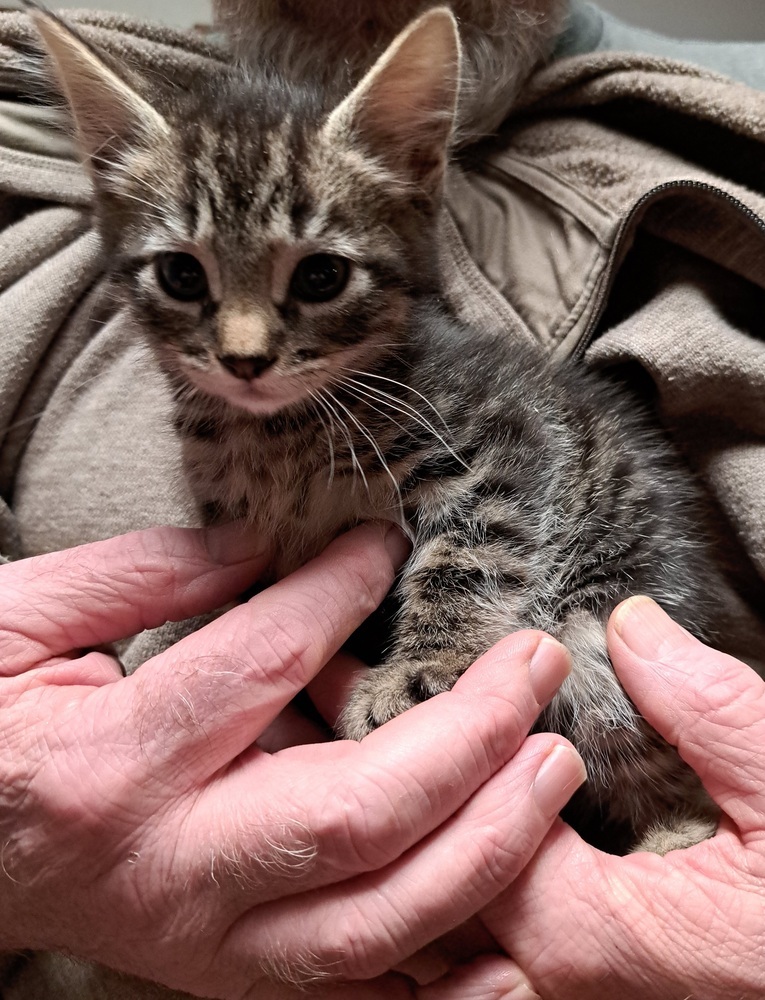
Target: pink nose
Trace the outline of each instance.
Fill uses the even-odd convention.
[[[274,364],[276,357],[272,356],[261,355],[253,357],[221,356],[219,359],[224,368],[238,378],[244,380],[252,380],[257,378],[266,370]]]

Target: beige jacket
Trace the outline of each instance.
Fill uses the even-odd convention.
[[[730,568],[730,587],[719,596],[719,644],[756,664],[765,659],[765,251],[765,94],[685,64],[632,55],[600,54],[560,62],[534,76],[497,140],[466,155],[450,176],[442,261],[449,297],[466,317],[493,323],[509,337],[532,338],[545,346],[554,362],[617,366],[638,383],[708,489],[718,511],[721,548]],[[0,14],[0,458],[0,551],[9,557],[56,549],[157,522],[190,523],[164,385],[104,290],[101,249],[89,218],[89,187],[64,134],[51,128],[60,113],[18,100],[41,85],[30,81],[29,30],[23,14]],[[223,50],[199,39],[117,18],[93,16],[80,20],[97,43],[179,83],[226,56]],[[122,1000],[173,995],[68,963],[9,957],[3,1000]],[[125,653],[131,669],[168,641],[168,633],[137,637]]]

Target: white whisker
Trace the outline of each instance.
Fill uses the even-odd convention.
[[[369,372],[347,368],[342,370],[350,371],[353,374],[364,376],[384,381],[397,386],[401,387],[417,396],[432,410],[447,432],[451,433],[450,428],[437,409],[422,393],[407,384],[400,382],[396,380]]]
[[[334,401],[348,416],[372,446],[382,467],[391,481],[397,496],[402,529],[405,525],[405,517],[402,498],[398,482],[393,475],[389,466],[383,454],[374,437],[365,426],[356,417],[351,410],[333,396]]]
[[[324,389],[325,401],[332,412],[348,445],[354,471],[354,478],[356,469],[358,470],[367,492],[371,497],[371,494],[366,476],[356,454],[351,434],[345,423],[332,405],[332,402],[336,403],[338,402],[335,398],[329,391]]]
[[[119,197],[126,198],[146,206],[154,210],[151,217],[161,221],[162,217],[156,213],[157,205],[145,199],[121,190],[119,193]]]
[[[322,389],[315,392],[310,390],[309,394],[316,404],[322,408],[329,421],[329,427],[317,408],[316,412],[325,430],[327,437],[329,447],[330,463],[330,468],[327,489],[330,490],[334,482],[335,470],[335,453],[333,437],[334,427],[334,422],[332,414],[321,397],[322,395]]]
[[[124,182],[131,182],[137,186],[143,188],[153,194],[157,194],[146,179],[131,171],[126,163],[107,159],[99,156],[99,161],[109,167],[112,172],[120,175]],[[151,210],[147,217],[160,225],[167,225],[167,218],[161,213],[161,208],[156,199],[150,200],[142,198],[125,190],[122,186],[114,189],[119,197],[125,198],[145,206]]]
[[[67,402],[74,398],[78,392],[90,384],[104,377],[108,373],[104,372],[98,372],[72,386],[70,391],[63,401]],[[46,414],[46,407],[36,413],[24,418],[18,420],[11,424],[5,429],[5,433],[8,434],[27,425],[38,421]]]
[[[388,405],[386,402],[373,395],[358,388],[361,384],[354,380],[350,380],[345,377],[341,376],[333,379],[333,384],[339,386],[356,399],[363,402],[365,406],[374,411],[399,428],[403,433],[413,437],[413,432],[394,418],[387,412],[374,404],[372,401],[379,403],[383,405]]]
[[[448,442],[432,423],[410,404],[382,390],[353,379],[349,379],[342,377],[342,382],[350,392],[349,386],[358,387],[357,392],[366,390],[366,394],[374,394],[369,397],[401,414],[412,418],[422,427],[434,436],[443,446],[467,471],[470,467]],[[448,431],[448,427],[439,414],[440,419]],[[400,426],[392,417],[387,417],[393,422]]]

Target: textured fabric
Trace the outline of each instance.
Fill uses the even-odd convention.
[[[765,320],[765,95],[711,71],[658,56],[598,52],[553,64],[530,81],[521,105],[494,142],[470,155],[448,181],[450,213],[444,223],[443,267],[449,298],[465,317],[492,324],[506,336],[537,339],[559,364],[586,362],[623,372],[642,387],[707,488],[719,521],[720,552],[731,573],[731,586],[719,599],[718,643],[758,664],[765,646],[761,614],[765,604]],[[62,112],[18,100],[42,89],[23,15],[0,14],[0,446],[0,551],[13,557],[66,546],[157,522],[190,523],[193,519],[180,471],[179,448],[168,426],[168,397],[140,344],[135,342],[103,283],[101,250],[89,218],[89,186],[59,125]],[[92,39],[142,69],[183,81],[225,58],[225,50],[194,37],[114,17],[80,16]],[[173,995],[78,964],[43,957],[14,964],[2,1000],[125,1000]],[[132,669],[178,633],[140,636],[124,650]]]
[[[572,0],[566,28],[558,39],[555,55],[560,58],[600,51],[628,52],[654,55],[710,68],[758,89],[765,89],[765,45],[762,37],[765,33],[765,15],[761,37],[757,42],[719,42],[670,38],[623,22],[594,4]],[[693,36],[694,24],[688,23],[688,36]]]

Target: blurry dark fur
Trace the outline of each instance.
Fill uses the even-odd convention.
[[[716,578],[697,533],[698,498],[689,474],[626,392],[579,367],[553,368],[539,352],[494,330],[468,328],[451,316],[440,294],[438,251],[441,189],[456,107],[460,50],[452,16],[441,8],[415,22],[339,107],[323,91],[268,75],[227,73],[191,93],[152,93],[150,104],[52,18],[37,18],[69,100],[97,190],[96,209],[112,275],[134,324],[144,332],[174,390],[189,476],[208,521],[244,517],[280,543],[272,574],[282,576],[320,551],[340,531],[368,518],[396,520],[412,534],[415,551],[396,582],[397,613],[384,660],[356,690],[343,719],[344,733],[358,739],[403,710],[449,687],[486,647],[515,629],[534,627],[560,637],[573,655],[574,671],[538,725],[570,736],[586,761],[590,778],[575,807],[581,829],[623,830],[624,843],[663,851],[701,839],[714,829],[714,812],[696,777],[638,715],[614,676],[605,648],[605,622],[618,600],[646,592],[695,633],[703,633]],[[194,260],[205,283],[198,299],[180,301],[164,287],[163,265]],[[307,260],[323,279],[343,278],[328,300],[306,301],[301,278]]]
[[[228,32],[241,59],[253,65],[273,64],[285,78],[314,83],[341,99],[410,20],[436,4],[437,0],[339,0],[335,3],[317,3],[313,0],[215,0],[214,8],[219,21]],[[463,67],[457,138],[458,143],[490,135],[506,117],[517,94],[532,70],[550,54],[555,37],[560,31],[568,5],[567,0],[453,0],[450,6],[459,21],[463,55]]]

